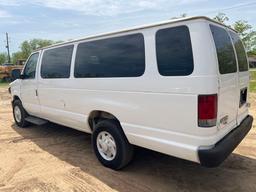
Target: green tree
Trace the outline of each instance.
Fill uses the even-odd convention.
[[[12,60],[13,64],[17,64],[17,61],[20,60],[26,59],[26,58],[21,51],[19,51],[12,54]]]
[[[36,39],[32,39],[34,40],[29,41],[30,47],[31,45],[32,50],[34,50],[44,47],[51,45],[57,42],[50,40]]]
[[[249,21],[239,20],[230,26],[231,27],[237,31],[241,38],[249,55],[256,55],[256,31],[252,29],[254,28],[247,22]],[[229,17],[224,13],[218,13],[213,19],[220,23],[225,24],[229,21]]]
[[[252,56],[256,57],[256,48],[255,48],[252,50],[247,52],[248,54],[248,56]]]
[[[229,21],[229,19],[226,15],[225,13],[218,13],[213,19],[220,23],[225,24],[226,24],[227,21]]]
[[[240,36],[243,41],[248,52],[254,50],[255,53],[256,49],[256,31],[253,30],[253,28],[247,21],[239,20],[240,21],[236,21],[233,25],[233,28],[238,32]]]
[[[30,45],[29,41],[24,41],[21,45],[20,47],[21,51],[20,57],[21,56],[23,57],[18,59],[24,59],[28,58],[31,53],[33,50],[31,44]]]
[[[40,48],[48,46],[54,44],[55,42],[51,40],[37,39],[33,39],[29,41],[25,41],[21,44],[20,49],[21,47],[21,51],[24,57],[27,58],[31,53],[32,52]]]
[[[32,52],[43,47],[45,47],[61,41],[56,41],[41,39],[33,39],[31,40],[26,40],[21,43],[20,47],[20,51],[13,53],[12,58],[13,63],[15,63],[19,60],[23,59],[26,60]]]
[[[1,65],[7,61],[7,54],[5,53],[0,53],[0,65]]]

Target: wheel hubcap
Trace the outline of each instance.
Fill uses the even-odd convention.
[[[114,139],[111,134],[105,131],[103,131],[99,133],[97,137],[97,148],[101,156],[106,160],[110,161],[114,159],[116,155],[116,144]]]
[[[15,106],[14,109],[14,115],[17,122],[21,122],[21,112],[19,107],[17,106]]]

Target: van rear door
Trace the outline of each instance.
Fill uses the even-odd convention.
[[[248,68],[249,68],[246,54],[245,49],[241,40],[238,35],[234,32],[233,31],[229,31],[234,47],[236,54],[237,61],[238,65],[238,85],[239,91],[238,89],[239,99],[239,106],[237,114],[237,123],[240,124],[243,119],[248,115],[248,104],[247,106],[248,100],[249,74]]]
[[[218,108],[217,125],[219,129],[225,129],[230,130],[235,127],[236,127],[237,123],[237,117],[239,105],[239,88],[238,81],[239,81],[237,65],[236,60],[236,56],[234,51],[232,42],[229,34],[225,28],[216,25],[210,24],[210,28],[213,38],[216,49],[216,53],[217,57],[219,73],[218,78]]]

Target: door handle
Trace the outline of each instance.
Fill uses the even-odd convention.
[[[38,92],[37,89],[35,90],[36,96],[38,96]]]

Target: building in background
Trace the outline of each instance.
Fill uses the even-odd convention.
[[[256,68],[256,56],[252,56],[254,57],[248,57],[249,64],[250,68]]]

